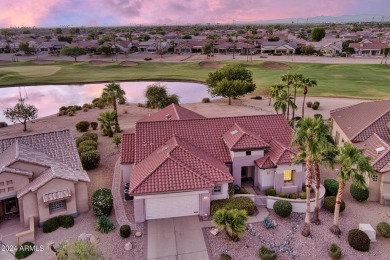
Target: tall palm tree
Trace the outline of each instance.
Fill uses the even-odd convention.
[[[246,222],[248,219],[247,212],[244,210],[239,210],[235,209],[231,210],[221,209],[214,213],[213,217],[213,221],[217,228],[224,230],[229,237],[234,241],[238,241],[241,234],[245,233],[246,227]]]
[[[270,100],[269,105],[271,105],[271,99],[277,100],[276,99],[279,95],[282,90],[284,89],[285,85],[281,84],[275,84],[270,87],[270,91],[269,96],[270,94]]]
[[[287,112],[290,106],[293,109],[297,109],[297,107],[295,103],[293,101],[293,97],[283,90],[281,90],[279,94],[276,98],[276,100],[274,103],[274,108],[277,113],[278,113],[280,109],[285,116],[286,114],[286,110]],[[288,113],[287,115],[287,121],[289,118]]]
[[[113,137],[113,132],[112,127],[115,126],[115,112],[113,111],[106,111],[101,113],[100,112],[98,120],[100,123],[100,128],[102,132],[102,135],[108,135],[109,137]]]
[[[371,158],[364,155],[364,150],[354,147],[351,143],[347,142],[343,146],[339,148],[338,154],[336,158],[336,163],[340,164],[341,168],[338,174],[338,179],[339,187],[338,192],[336,198],[336,202],[334,214],[334,224],[330,229],[332,233],[338,235],[342,232],[339,227],[339,220],[340,206],[342,199],[343,194],[347,181],[351,180],[357,186],[361,188],[366,188],[366,183],[365,178],[375,175],[375,171],[372,167],[370,163]]]
[[[301,74],[295,74],[293,75],[293,79],[292,83],[294,88],[294,103],[296,103],[296,100],[297,88],[300,88],[303,77],[303,75]],[[295,110],[293,110],[292,117],[293,119],[295,116]]]
[[[103,90],[101,97],[102,101],[106,104],[109,105],[113,105],[113,107],[115,114],[115,132],[120,132],[120,129],[118,120],[117,103],[122,104],[124,104],[126,100],[125,95],[125,91],[119,86],[121,85],[114,82],[107,84]]]
[[[284,82],[287,88],[287,93],[289,97],[290,95],[290,87],[293,82],[293,75],[289,73],[281,76],[282,82]],[[289,119],[289,105],[287,108],[287,119]]]
[[[307,92],[308,94],[308,89],[309,87],[313,87],[317,86],[317,82],[316,80],[312,80],[309,78],[303,78],[301,84],[302,89],[303,87],[303,95],[302,112],[302,119],[304,116],[305,103]]]
[[[310,198],[312,167],[315,160],[318,159],[316,155],[321,151],[320,147],[325,142],[326,136],[330,133],[326,133],[326,125],[324,128],[324,124],[322,118],[316,117],[318,118],[306,118],[301,120],[297,123],[294,131],[294,135],[292,140],[292,144],[298,147],[301,152],[297,155],[296,161],[300,162],[304,160],[306,165],[306,175],[305,179],[306,195],[306,210],[305,221],[304,226],[302,231],[302,235],[306,237],[310,235]]]

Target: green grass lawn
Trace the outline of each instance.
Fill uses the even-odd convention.
[[[124,67],[116,63],[96,66],[86,62],[73,62],[59,61],[52,64],[39,65],[26,61],[0,66],[0,86],[43,84],[57,84],[76,83],[135,80],[179,80],[204,82],[209,72],[216,70],[202,67],[197,62],[171,62],[167,63],[151,62],[138,62],[138,66],[132,67]],[[291,68],[287,70],[275,70],[263,68],[262,61],[246,62],[230,61],[222,63],[240,63],[252,71],[257,87],[255,94],[261,94],[265,86],[280,82],[280,75],[287,73],[301,73],[305,76],[317,80],[318,86],[309,90],[310,95],[325,96],[336,96],[381,99],[390,98],[390,68],[383,65],[337,65],[319,64],[285,63]]]

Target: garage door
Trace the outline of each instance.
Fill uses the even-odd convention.
[[[147,220],[164,218],[186,216],[195,215],[199,215],[199,195],[188,195],[186,196],[180,196],[159,198],[145,199],[146,219]]]

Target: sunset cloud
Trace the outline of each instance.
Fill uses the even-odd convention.
[[[42,26],[77,25],[118,25],[141,24],[165,24],[210,23],[226,23],[234,21],[251,21],[299,17],[328,16],[336,16],[346,14],[360,14],[364,13],[381,14],[390,14],[390,4],[388,0],[346,0],[342,1],[336,0],[313,0],[309,1],[305,0],[223,0],[188,0],[184,1],[174,0],[160,0],[156,1],[136,0],[68,0],[13,0],[3,4],[0,13],[0,26],[13,26],[17,25]]]

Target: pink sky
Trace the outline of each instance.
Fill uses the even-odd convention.
[[[0,27],[19,26],[49,26],[72,25],[98,25],[151,24],[176,24],[199,23],[229,23],[233,21],[248,21],[290,18],[321,16],[335,16],[347,14],[390,14],[390,0],[384,0],[294,0],[186,0],[182,1],[174,0],[92,0],[3,0],[0,12]]]

